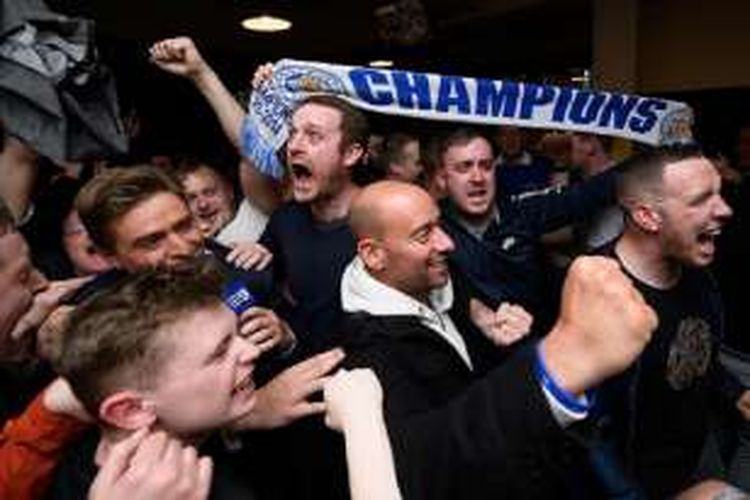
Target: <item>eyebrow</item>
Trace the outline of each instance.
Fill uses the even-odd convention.
[[[704,190],[698,193],[693,194],[689,196],[688,203],[691,205],[698,205],[712,197],[714,195],[714,191],[711,189],[707,189],[709,190]]]
[[[206,358],[204,361],[204,366],[209,364],[216,359],[220,358],[227,350],[233,336],[233,333],[227,333],[216,346],[210,354]]]
[[[410,233],[409,237],[412,238],[419,236],[422,232],[428,231],[438,225],[438,221],[430,221],[418,227]]]
[[[171,229],[177,228],[182,226],[188,223],[192,223],[193,221],[193,214],[189,212],[184,216],[175,222],[174,222],[170,228]]]
[[[158,231],[151,233],[147,234],[138,238],[134,241],[133,246],[142,246],[153,241],[157,241],[165,237],[166,233],[165,231]]]

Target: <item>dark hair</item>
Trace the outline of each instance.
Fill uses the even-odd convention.
[[[149,387],[172,351],[174,343],[164,338],[165,329],[194,312],[221,304],[220,294],[224,277],[210,260],[197,260],[187,266],[172,270],[154,270],[132,275],[105,292],[95,295],[74,310],[62,339],[61,353],[56,362],[56,371],[69,381],[74,392],[91,414],[96,415],[103,400],[114,391],[127,387],[138,388]],[[170,335],[178,336],[180,332],[170,330]]]
[[[454,129],[441,136],[438,143],[437,152],[438,169],[442,164],[445,153],[452,147],[457,145],[462,146],[478,138],[486,140],[491,147],[493,147],[492,141],[483,133],[479,129],[470,127],[459,127],[461,128]],[[494,154],[494,147],[493,149],[493,156]]]
[[[342,150],[349,146],[357,144],[363,148],[363,152],[367,150],[369,134],[369,127],[367,119],[363,112],[350,104],[346,101],[334,96],[321,94],[309,96],[298,103],[295,108],[295,111],[308,104],[314,104],[331,108],[340,112],[341,116],[341,121],[342,141],[341,148]]]
[[[692,158],[704,157],[703,152],[697,143],[688,143],[686,144],[677,144],[653,148],[639,153],[626,160],[620,168],[617,183],[617,197],[621,205],[626,207],[635,200],[641,199],[644,195],[659,196],[661,192],[664,169],[666,165]]]
[[[176,166],[171,172],[172,175],[181,182],[184,182],[186,177],[202,169],[205,169],[211,172],[222,181],[230,185],[229,180],[225,178],[224,174],[207,162],[194,158],[187,157],[179,159]]]
[[[101,249],[110,252],[114,251],[114,243],[111,230],[112,224],[142,202],[161,192],[173,193],[184,200],[184,193],[179,183],[174,178],[164,171],[148,165],[143,166],[114,168],[105,171],[91,179],[81,190],[76,199],[75,207],[93,242]]]

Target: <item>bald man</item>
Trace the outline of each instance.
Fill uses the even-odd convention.
[[[656,323],[654,314],[613,261],[601,257],[579,259],[572,266],[564,288],[561,313],[553,329],[538,345],[521,350],[493,369],[491,352],[499,348],[470,326],[473,314],[465,290],[452,278],[446,259],[454,247],[451,238],[440,228],[438,208],[426,192],[415,186],[386,180],[366,187],[353,203],[349,221],[357,238],[357,256],[346,270],[342,282],[342,304],[348,316],[348,364],[374,368],[383,385],[385,409],[400,485],[405,498],[536,498],[556,498],[563,492],[565,426],[586,416],[589,403],[584,391],[627,366],[642,349]]]

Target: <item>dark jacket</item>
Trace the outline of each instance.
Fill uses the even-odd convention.
[[[459,215],[454,205],[447,199],[441,203],[442,226],[454,241],[456,248],[451,257],[453,263],[471,282],[487,303],[495,307],[505,301],[519,303],[534,314],[540,307],[540,298],[547,296],[541,293],[542,269],[540,262],[540,238],[544,233],[555,230],[592,215],[615,201],[615,185],[618,169],[613,168],[583,183],[567,188],[556,188],[515,201],[498,202],[499,219],[492,223],[481,239],[473,235],[461,224]]]
[[[415,317],[399,316],[376,316],[360,313],[347,318],[346,364],[351,367],[371,367],[380,379],[385,394],[384,407],[402,494],[406,500],[422,499],[555,498],[568,496],[565,481],[577,481],[564,473],[576,452],[566,434],[555,420],[532,370],[533,349],[522,349],[480,378],[484,363],[478,343],[464,335],[475,370],[470,370],[452,347]]]

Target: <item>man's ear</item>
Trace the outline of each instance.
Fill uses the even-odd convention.
[[[381,271],[386,267],[387,259],[387,253],[383,247],[373,238],[363,238],[357,242],[357,253],[362,260],[367,270],[376,273]]]
[[[137,391],[124,390],[115,393],[107,397],[99,406],[99,418],[108,424],[118,429],[133,430],[151,426],[156,420],[156,416],[153,402]]]
[[[111,267],[118,269],[122,269],[123,267],[116,254],[114,250],[105,249],[92,242],[94,246],[95,252],[113,266]]]
[[[656,233],[662,228],[662,217],[658,210],[650,204],[637,204],[630,209],[630,216],[633,221],[640,229],[649,233]]]
[[[352,143],[346,147],[343,157],[344,165],[348,167],[352,167],[358,163],[362,158],[365,152],[365,149],[363,145],[358,143]]]
[[[441,192],[446,193],[447,191],[447,181],[445,167],[439,166],[435,173],[435,182],[438,188]]]

